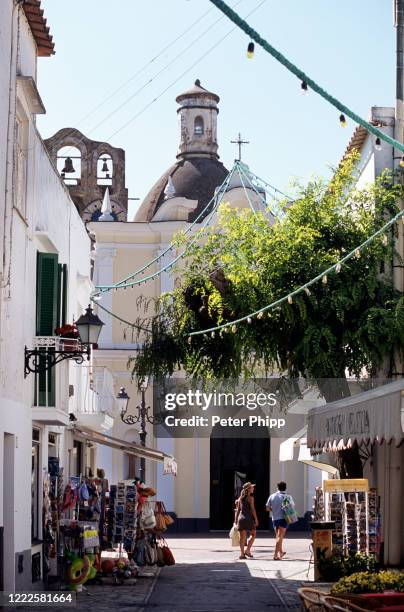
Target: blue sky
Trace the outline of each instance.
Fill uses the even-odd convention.
[[[126,150],[126,181],[130,197],[144,197],[151,186],[175,159],[179,140],[175,96],[190,87],[196,78],[221,97],[218,124],[220,157],[227,167],[231,167],[237,151],[230,142],[240,132],[249,143],[242,156],[256,174],[285,191],[292,176],[306,180],[313,174],[327,175],[329,164],[337,164],[355,126],[350,121],[344,130],[339,126],[338,111],[312,92],[307,96],[301,96],[299,81],[258,46],[252,61],[246,58],[247,37],[237,29],[224,38],[234,26],[207,0],[68,0],[41,0],[56,46],[56,56],[39,60],[38,85],[48,113],[37,121],[43,137],[48,137],[63,127],[76,127],[93,139],[107,141]],[[391,0],[266,0],[247,20],[264,37],[335,96],[366,118],[372,105],[393,106],[395,90],[395,36]],[[254,10],[263,0],[228,0],[243,17]],[[137,204],[131,203],[130,219]],[[161,50],[180,37],[158,57]]]

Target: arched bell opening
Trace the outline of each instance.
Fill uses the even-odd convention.
[[[77,147],[71,146],[62,146],[57,153],[57,168],[64,182],[68,185],[79,185],[81,178],[81,165],[82,159],[81,152]]]
[[[97,164],[97,185],[112,186],[113,178],[113,173],[114,169],[113,166],[113,161],[111,155],[104,153],[98,157]]]

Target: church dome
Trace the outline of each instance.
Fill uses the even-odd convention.
[[[197,206],[189,215],[188,221],[193,221],[207,205],[214,195],[216,188],[222,184],[228,172],[224,166],[218,159],[205,157],[191,157],[187,159],[180,159],[164,173],[151,189],[143,201],[135,216],[135,222],[150,222],[166,199],[165,191],[170,177],[175,191],[175,198],[184,198],[198,202]]]
[[[228,172],[224,165],[219,161],[217,137],[217,121],[219,97],[201,86],[200,80],[196,80],[194,86],[189,90],[177,96],[176,101],[179,105],[178,112],[180,120],[180,141],[176,162],[162,175],[146,196],[134,218],[135,222],[147,222],[160,220],[171,221],[176,220],[193,221],[206,206],[215,194],[215,189],[222,184]],[[160,208],[159,214],[154,218]]]

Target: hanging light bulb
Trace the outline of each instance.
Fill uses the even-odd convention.
[[[346,127],[347,123],[345,115],[341,113],[341,116],[340,114],[339,119],[341,127]]]
[[[188,341],[187,339],[189,346],[192,342],[192,336],[188,336]]]
[[[215,333],[213,330],[211,333],[211,338],[215,338]]]
[[[306,81],[302,81],[301,84],[301,91],[303,95],[307,95],[308,93],[308,85]]]
[[[257,319],[262,319],[264,315],[264,313],[265,312],[261,311],[257,314]]]
[[[232,325],[231,329],[232,333],[236,333],[237,330],[237,326],[236,325]]]
[[[382,244],[385,246],[387,246],[388,242],[388,238],[387,235],[384,234],[382,238]]]
[[[360,249],[356,249],[355,252],[355,256],[358,260],[361,256]]]
[[[248,317],[247,319],[247,323],[250,324],[252,323],[252,321],[251,317]]]
[[[404,154],[401,158],[400,162],[399,163],[400,167],[403,168],[404,168]]]
[[[340,273],[341,269],[341,264],[339,263],[337,264],[335,269],[336,273]]]
[[[247,50],[247,57],[250,59],[252,59],[254,55],[254,53],[255,47],[254,42],[251,41],[248,45]]]
[[[380,137],[377,137],[375,140],[375,148],[378,152],[379,151],[382,149],[381,143],[381,141]]]
[[[289,295],[288,298],[288,303],[291,304],[293,303],[293,299],[291,295]]]
[[[311,292],[308,287],[305,287],[304,290],[307,296],[310,296],[311,294]]]
[[[322,278],[322,282],[325,286],[328,282],[328,280],[327,275],[324,275]]]

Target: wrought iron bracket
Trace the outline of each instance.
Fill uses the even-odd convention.
[[[136,409],[137,413],[136,415],[128,414],[127,416],[126,412],[121,414],[121,421],[128,425],[133,425],[141,423],[141,430],[143,431],[147,422],[151,424],[159,423],[163,422],[163,418],[159,415],[154,416],[149,414],[150,409],[151,410],[150,406],[145,407],[137,406]]]
[[[25,346],[25,360],[24,379],[31,373],[38,374],[48,371],[59,363],[65,360],[72,360],[79,365],[83,363],[85,358],[90,359],[91,349],[90,345],[79,345],[78,349],[68,350],[56,350],[52,348],[39,348],[29,349]]]

